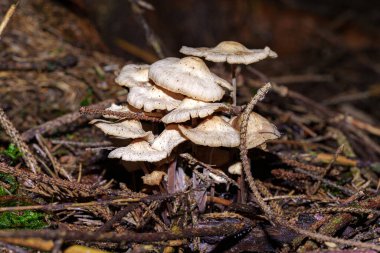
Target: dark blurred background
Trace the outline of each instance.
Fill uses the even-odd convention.
[[[361,110],[368,112],[379,118],[379,110],[372,110],[379,100],[380,88],[380,65],[378,60],[380,55],[380,2],[375,0],[357,1],[335,0],[336,1],[274,0],[210,0],[206,1],[194,0],[177,1],[171,0],[146,0],[155,10],[147,10],[139,1],[119,0],[73,0],[64,2],[74,11],[89,18],[94,23],[110,51],[119,56],[136,61],[153,61],[158,57],[147,39],[144,21],[160,43],[164,56],[179,56],[178,50],[183,45],[198,47],[203,46],[214,46],[222,40],[233,40],[241,42],[249,48],[261,48],[269,46],[280,55],[278,59],[264,61],[255,65],[275,80],[305,93],[315,99],[334,106],[347,107],[347,101]],[[134,11],[131,3],[137,4],[141,12]]]

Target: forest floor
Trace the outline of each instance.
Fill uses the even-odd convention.
[[[309,26],[310,48],[324,47],[321,51],[305,58],[304,49],[300,49],[296,58],[273,60],[250,67],[242,67],[238,82],[238,105],[245,105],[265,82],[271,82],[272,88],[265,98],[255,106],[254,110],[272,121],[281,133],[281,138],[269,141],[263,149],[256,148],[249,151],[253,176],[266,206],[270,208],[270,214],[264,209],[241,176],[230,175],[231,185],[206,180],[206,208],[201,213],[191,196],[195,190],[190,188],[182,192],[169,193],[165,182],[154,188],[143,184],[141,177],[155,170],[155,164],[146,164],[143,170],[128,172],[118,160],[106,158],[113,143],[103,133],[88,123],[100,114],[82,114],[79,108],[104,109],[114,103],[125,103],[127,91],[115,83],[114,79],[124,65],[132,62],[113,55],[91,22],[55,1],[36,0],[21,2],[0,38],[0,107],[5,112],[0,112],[0,244],[5,252],[32,252],[37,250],[59,252],[88,252],[92,250],[119,252],[188,252],[192,251],[213,252],[271,251],[280,252],[380,252],[380,126],[378,104],[380,93],[380,70],[375,51],[361,49],[370,43],[377,44],[380,37],[356,29],[348,30],[338,21],[328,30]],[[215,161],[211,162],[199,155],[195,161],[185,157],[179,158],[184,172],[191,177],[195,162],[198,170],[207,171],[211,165],[219,164],[216,168],[226,170],[233,160],[239,159],[239,149],[229,151],[215,149]],[[146,56],[133,47],[123,47],[135,59],[152,59],[153,50]],[[230,74],[223,67],[214,65],[211,69],[228,80]],[[13,1],[1,1],[0,8],[2,18]],[[338,36],[334,30],[345,30]],[[314,233],[308,237],[302,230]]]

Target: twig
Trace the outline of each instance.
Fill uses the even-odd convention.
[[[311,195],[313,195],[319,190],[321,183],[324,178],[330,171],[333,164],[335,163],[339,156],[342,152],[344,148],[344,145],[341,145],[336,151],[333,157],[326,167],[323,171],[318,180],[312,188],[311,193]]]
[[[320,173],[321,173],[325,170],[324,169],[323,167],[316,166],[309,164],[302,163],[298,161],[284,157],[281,157],[281,160],[285,163],[291,166],[296,167],[302,168],[304,170]]]
[[[98,109],[87,107],[81,107],[80,109],[80,113],[86,115],[108,115],[117,117],[121,119],[129,119],[144,120],[154,122],[160,122],[162,121],[158,118],[145,115],[142,113],[121,112],[117,112],[115,111]]]
[[[326,207],[324,208],[319,208],[304,210],[296,213],[294,216],[297,216],[304,213],[347,213],[366,214],[375,214],[380,215],[380,211],[372,209],[364,208],[358,207],[360,208],[354,207]]]
[[[36,136],[36,138],[41,147],[44,151],[50,160],[53,167],[57,175],[59,174],[63,176],[70,181],[72,181],[72,177],[68,173],[61,165],[57,159],[52,155],[49,149],[46,144],[46,140],[38,133]]]
[[[57,178],[52,178],[44,174],[40,173],[33,174],[29,172],[22,169],[11,167],[4,163],[0,163],[0,172],[11,174],[24,183],[24,185],[28,186],[31,188],[38,188],[39,184],[43,185],[43,189],[50,189],[52,193],[56,193],[60,194],[65,197],[70,197],[79,196],[86,197],[100,195],[104,195],[113,196],[111,195],[123,196],[144,197],[144,194],[134,193],[131,191],[121,191],[106,189],[99,187],[95,187],[92,185],[80,184],[76,182],[72,182],[65,180]]]
[[[137,208],[140,205],[136,203],[123,208],[118,212],[108,221],[101,227],[95,232],[100,233],[101,233],[110,231],[115,224],[121,221],[123,217],[124,217],[130,212]]]
[[[4,17],[0,25],[0,41],[2,37],[1,37],[3,32],[8,24],[16,9],[19,3],[19,1],[17,1],[11,5]]]
[[[191,228],[185,228],[182,230],[178,230],[171,232],[139,233],[128,231],[119,234],[117,233],[102,233],[87,231],[81,231],[51,230],[0,230],[0,238],[6,238],[10,237],[17,238],[39,238],[53,240],[62,239],[65,241],[74,241],[97,242],[113,242],[117,243],[124,242],[128,242],[145,243],[181,239],[208,236],[226,236],[235,234],[247,228],[247,226],[251,225],[243,222],[225,222],[218,225],[213,224],[206,226]]]
[[[23,158],[28,167],[31,171],[35,173],[41,170],[40,169],[35,158],[30,150],[27,145],[23,142],[19,133],[12,123],[8,118],[2,108],[0,108],[0,124],[4,129],[7,134],[20,150]],[[15,12],[17,6],[19,2],[17,1],[11,5],[3,19],[0,25],[0,39],[1,41],[1,36],[8,23]]]
[[[10,137],[12,142],[18,147],[25,162],[28,168],[34,173],[41,171],[35,158],[32,152],[27,145],[22,139],[18,131],[13,125],[11,121],[8,118],[2,108],[0,108],[0,126],[5,130],[6,134]]]
[[[50,142],[54,144],[61,144],[73,146],[80,147],[103,147],[112,145],[112,142],[107,141],[97,142],[81,142],[77,141],[61,140],[50,139]]]
[[[266,93],[271,89],[271,85],[268,83],[258,90],[257,93],[251,100],[246,107],[241,116],[242,120],[241,121],[240,130],[241,128],[240,137],[240,155],[244,172],[249,185],[255,197],[257,202],[267,216],[270,220],[274,220],[274,216],[272,211],[268,205],[265,202],[259,191],[251,172],[251,168],[248,156],[247,141],[247,132],[249,116],[255,105],[265,97]]]
[[[96,117],[98,115],[87,115],[83,116],[78,112],[72,112],[74,113],[69,113],[62,116],[46,122],[40,125],[30,129],[22,133],[22,137],[24,141],[29,141],[33,139],[38,132],[43,136],[53,135],[57,133],[69,131],[75,128],[88,122]],[[113,103],[120,102],[126,98],[122,96],[115,99],[109,99],[96,104],[90,106],[90,108],[96,107],[97,108],[103,108],[108,106]]]
[[[247,155],[248,153],[246,146],[247,139],[246,138],[249,115],[255,105],[258,101],[262,100],[265,95],[269,90],[271,86],[268,82],[265,86],[258,90],[257,94],[254,96],[248,104],[242,115],[241,129],[240,138],[241,141],[240,146],[240,154],[243,166],[244,173],[246,174],[249,185],[260,207],[268,217],[272,221],[279,224],[284,226],[298,233],[312,238],[319,241],[328,241],[340,244],[353,246],[357,247],[373,249],[380,250],[380,245],[372,244],[349,240],[346,240],[324,235],[303,229],[300,228],[289,223],[289,221],[285,220],[273,212],[270,207],[263,199],[258,189],[255,181],[252,175],[248,157]]]
[[[195,158],[188,153],[184,153],[186,154],[180,154],[181,157],[186,159],[189,163],[194,164],[198,164],[200,165],[211,172],[221,177],[227,181],[228,182],[234,185],[239,188],[239,186],[237,182],[224,174],[225,173],[221,173],[216,169],[212,168],[211,166],[200,161]]]
[[[152,29],[151,28],[143,15],[144,10],[140,7],[142,6],[138,4],[136,0],[132,0],[128,1],[130,2],[132,9],[133,13],[134,13],[136,18],[143,28],[145,32],[145,36],[147,41],[151,46],[154,50],[159,58],[164,58],[165,56],[162,49],[162,46],[159,39]]]
[[[39,61],[33,62],[11,62],[13,61],[0,62],[0,70],[3,71],[42,71],[51,72],[56,70],[70,68],[70,67],[74,67],[78,62],[78,58],[73,55],[69,54],[59,58]]]
[[[356,193],[356,192],[346,187],[341,186],[327,179],[324,179],[319,176],[312,173],[299,168],[297,168],[293,169],[297,172],[302,173],[316,180],[319,180],[324,184],[337,189],[341,191],[345,194],[348,195],[352,195]]]
[[[276,213],[276,215],[283,215],[283,211],[282,209],[276,201],[268,200],[264,200],[272,197],[274,197],[273,196],[261,181],[257,180],[256,179],[256,183],[259,190],[265,198],[263,198],[264,201],[268,201],[271,207]]]
[[[1,246],[2,250],[7,249],[11,252],[20,253],[27,253],[31,251],[28,251],[20,247],[8,244],[1,242],[0,243],[0,248]]]

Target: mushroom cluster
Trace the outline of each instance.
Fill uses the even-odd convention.
[[[159,117],[162,123],[157,126],[148,125],[137,120],[124,119],[115,121],[97,119],[90,122],[115,139],[131,140],[126,146],[117,148],[109,153],[109,158],[119,158],[125,161],[132,161],[161,162],[170,157],[176,147],[185,141],[189,141],[197,145],[212,147],[226,147],[231,148],[238,147],[240,143],[239,128],[240,116],[231,117],[229,113],[232,106],[226,102],[226,91],[232,91],[233,87],[229,82],[212,73],[203,60],[194,56],[179,58],[170,57],[160,60],[150,65],[141,65],[131,64],[124,66],[115,81],[120,85],[129,89],[126,105],[113,105],[106,110],[118,112],[132,112]],[[280,135],[275,126],[259,114],[252,112],[249,119],[247,137],[248,141],[247,148],[254,148],[272,139],[278,138]],[[228,59],[233,50],[227,47],[226,51],[222,48],[213,51],[214,58],[221,60]],[[269,49],[251,51],[256,60],[265,58],[265,54],[271,56]],[[240,54],[240,58],[246,59],[248,56]],[[202,48],[201,52],[208,51]],[[195,54],[201,56],[205,54]]]

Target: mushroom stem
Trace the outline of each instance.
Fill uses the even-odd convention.
[[[237,69],[235,64],[233,64],[231,65],[232,79],[233,90],[232,92],[233,106],[236,106],[237,102],[237,87],[236,83]]]

